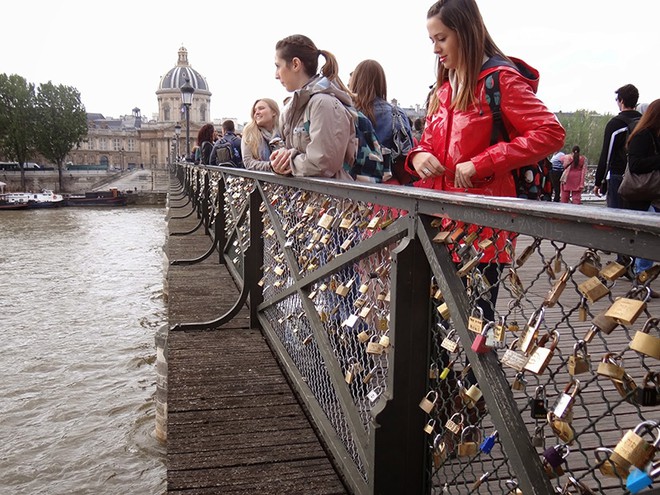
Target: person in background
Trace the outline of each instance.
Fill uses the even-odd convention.
[[[387,101],[387,85],[385,73],[381,64],[374,60],[367,59],[360,62],[351,74],[349,86],[354,102],[354,106],[364,114],[372,123],[379,143],[391,150],[394,145],[393,135],[394,123],[393,112],[395,107]],[[407,184],[411,182],[410,176],[403,168],[405,157],[404,155],[399,162],[392,164],[392,171],[395,181],[392,183]],[[403,110],[397,106],[396,110],[401,118],[397,120],[402,123],[404,131],[408,136],[411,144],[414,143],[409,119]]]
[[[276,71],[275,76],[292,96],[281,115],[280,126],[286,147],[275,150],[271,155],[270,159],[273,170],[280,175],[315,176],[353,180],[343,166],[353,165],[357,148],[354,118],[346,106],[352,106],[352,100],[347,89],[338,76],[338,64],[334,55],[326,50],[319,50],[308,36],[298,34],[284,38],[276,43],[275,63]],[[318,59],[322,54],[326,62],[318,75]]]
[[[268,171],[272,171],[271,165],[269,159],[272,152],[277,146],[277,140],[281,140],[279,129],[279,125],[280,111],[277,102],[269,98],[263,98],[258,100],[253,104],[251,112],[251,120],[244,128],[241,143],[241,147],[243,162],[246,169]]]
[[[656,99],[647,106],[640,106],[642,116],[627,141],[628,165],[629,173],[642,174],[660,170],[660,99]],[[642,211],[660,212],[660,201],[650,201],[627,201],[628,207],[633,210]],[[635,258],[634,272],[636,276],[653,266],[653,261],[641,258]],[[652,291],[651,296],[655,298],[660,297],[656,291]]]
[[[418,145],[421,139],[422,134],[424,127],[424,119],[420,118],[416,118],[413,123],[413,137],[415,141],[415,145]]]
[[[626,140],[624,132],[617,132],[626,128],[630,121],[641,117],[641,113],[635,109],[639,98],[638,88],[631,84],[627,84],[616,90],[616,102],[620,112],[606,124],[601,152],[595,176],[594,194],[599,197],[605,192],[607,205],[611,208],[623,208],[624,204],[618,194],[618,188],[622,180],[627,163],[626,152]]]
[[[235,166],[242,167],[241,142],[241,138],[236,134],[234,122],[231,120],[225,120],[222,124],[222,128],[223,134],[222,138],[217,142],[229,142],[235,150],[235,153],[238,157],[238,163],[235,163]]]
[[[550,159],[552,167],[550,171],[550,179],[552,186],[552,190],[553,194],[552,201],[555,202],[560,202],[561,190],[561,184],[560,180],[564,169],[562,159],[566,154],[560,150],[555,153]]]
[[[213,148],[213,141],[215,133],[214,125],[207,123],[202,126],[198,132],[197,139],[198,152],[195,157],[195,164],[210,165],[210,160],[211,152]]]
[[[512,171],[530,163],[536,163],[564,145],[565,131],[557,119],[535,95],[539,77],[538,71],[519,60],[506,57],[492,39],[485,25],[475,0],[440,0],[431,6],[427,14],[427,28],[437,59],[437,82],[434,93],[430,95],[426,122],[420,144],[407,156],[406,169],[420,180],[414,184],[420,187],[482,195],[516,197],[516,189]],[[494,311],[502,266],[512,261],[504,248],[509,235],[503,232],[496,236],[495,246],[486,249],[478,268],[491,285],[491,292],[477,302],[484,311],[484,318],[494,322]],[[502,118],[511,140],[490,144],[494,124],[485,95],[485,80],[495,71],[499,71]],[[481,230],[480,240],[493,237],[494,232],[489,228]],[[476,231],[477,226],[471,226],[471,231]]]
[[[581,204],[581,197],[586,175],[587,166],[585,156],[580,154],[580,149],[577,145],[572,148],[572,153],[569,155],[564,155],[561,160],[564,170],[568,169],[564,182],[561,183],[561,203]]]

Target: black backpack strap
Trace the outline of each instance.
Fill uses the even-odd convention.
[[[492,115],[493,121],[493,125],[491,133],[491,139],[490,144],[493,145],[501,141],[509,141],[509,137],[504,124],[500,106],[501,98],[501,94],[499,80],[499,71],[494,71],[485,78],[485,87],[486,99],[489,105]]]

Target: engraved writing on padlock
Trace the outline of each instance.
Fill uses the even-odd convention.
[[[380,337],[377,335],[372,336],[367,345],[366,352],[373,355],[379,355],[383,353],[384,349],[383,345],[379,344]]]
[[[451,330],[447,335],[441,342],[441,347],[452,353],[457,351],[458,347],[458,342],[452,339],[455,334],[456,334],[456,330]]]
[[[545,310],[543,306],[542,306],[533,313],[527,323],[526,327],[526,331],[522,338],[520,349],[524,354],[529,355],[536,345],[536,340],[539,332],[539,328],[544,318]]]
[[[626,273],[626,267],[614,261],[610,261],[604,266],[598,274],[609,281],[614,281]]]
[[[587,345],[584,340],[580,340],[574,344],[572,356],[569,356],[567,367],[570,375],[573,376],[585,373],[590,371],[590,366],[589,355],[587,351]]]
[[[628,295],[630,297],[625,297],[617,298],[604,315],[614,318],[618,323],[629,326],[633,324],[641,313],[646,309],[646,302],[650,295],[650,289],[646,287],[642,287],[637,289],[633,289]],[[633,298],[642,296],[643,299]]]
[[[468,319],[468,329],[478,334],[482,333],[483,323],[484,325],[483,316],[483,311],[479,306],[473,308],[470,316]]]
[[[438,394],[435,390],[430,390],[426,395],[420,402],[419,407],[423,410],[429,415],[437,403],[438,398]]]
[[[597,374],[615,380],[621,381],[625,373],[624,367],[619,364],[622,360],[621,356],[617,356],[612,353],[605,353],[602,358],[597,369]]]
[[[449,431],[457,435],[459,434],[462,428],[464,421],[463,415],[459,413],[455,413],[449,418],[445,424],[445,428]]]
[[[660,322],[660,318],[649,318],[645,323],[642,329],[637,331],[629,345],[630,349],[634,350],[647,356],[660,360],[660,337],[651,334],[651,330],[654,328],[657,334]]]
[[[501,363],[506,366],[510,367],[519,372],[523,370],[526,363],[527,363],[528,357],[522,353],[516,350],[517,344],[519,339],[514,339],[507,350],[506,350],[501,359]]]
[[[332,207],[328,211],[324,212],[318,222],[318,226],[319,226],[327,230],[331,229],[334,218],[333,214],[330,212],[336,212],[336,208]]]
[[[531,354],[528,361],[525,365],[524,369],[536,374],[539,375],[543,374],[553,356],[559,341],[559,332],[555,330],[547,333],[539,340],[538,345]],[[551,336],[553,339],[549,347],[544,347]]]

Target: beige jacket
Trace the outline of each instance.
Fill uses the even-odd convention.
[[[293,176],[305,176],[335,178],[346,180],[353,180],[344,169],[344,163],[348,167],[354,163],[358,143],[355,131],[354,118],[347,107],[353,106],[350,95],[335,86],[324,76],[316,76],[302,88],[294,92],[291,100],[282,113],[280,123],[286,147],[296,149],[292,155],[291,166]]]

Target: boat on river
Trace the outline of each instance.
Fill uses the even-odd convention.
[[[4,195],[0,195],[0,210],[14,210],[27,209],[29,204],[25,203],[11,203],[4,199]]]
[[[13,205],[17,209],[22,206],[27,209],[40,208],[50,208],[62,206],[64,205],[64,198],[62,195],[56,194],[51,190],[47,189],[43,189],[42,191],[37,193],[29,192],[11,192],[2,194],[0,198],[8,207]]]
[[[87,192],[83,194],[70,194],[65,197],[66,206],[126,206],[127,202],[126,195],[115,188],[112,188],[108,191]]]

